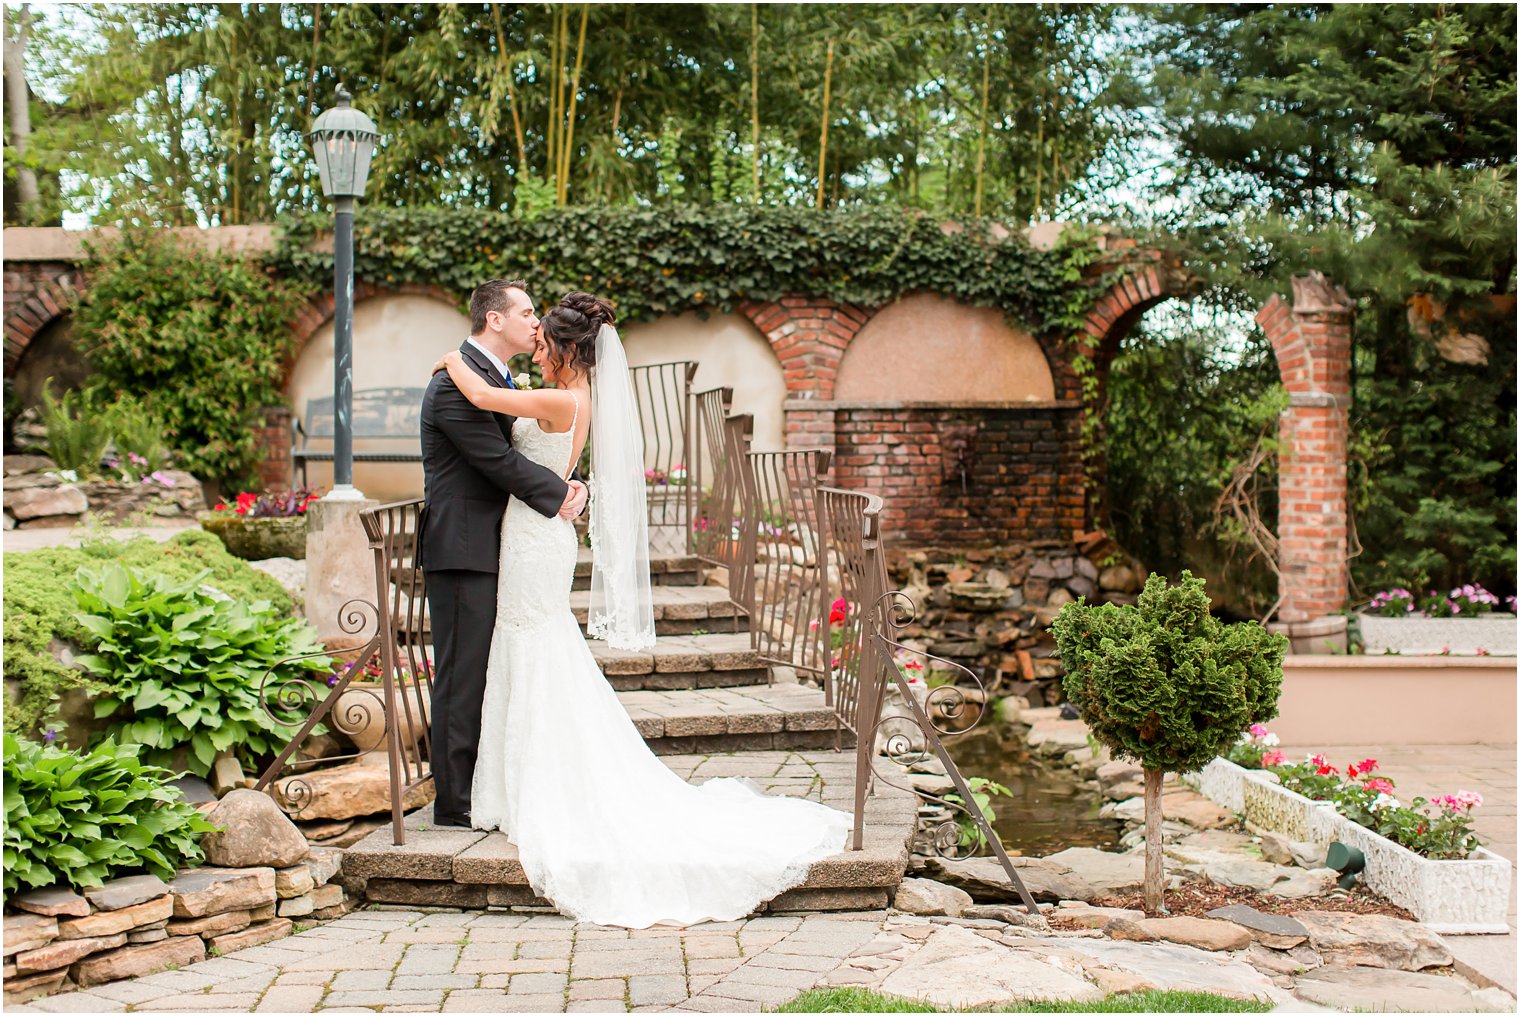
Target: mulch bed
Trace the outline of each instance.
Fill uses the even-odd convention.
[[[1413,921],[1413,915],[1379,896],[1360,883],[1348,891],[1336,890],[1329,895],[1297,900],[1290,900],[1259,893],[1251,889],[1199,883],[1165,891],[1164,902],[1168,916],[1186,916],[1205,917],[1208,911],[1233,904],[1244,904],[1262,912],[1290,916],[1299,911],[1316,910],[1382,915]],[[1139,892],[1093,899],[1092,905],[1137,910],[1143,910],[1143,895]],[[1081,926],[1060,917],[1058,909],[1047,914],[1052,927],[1064,930],[1075,930]]]

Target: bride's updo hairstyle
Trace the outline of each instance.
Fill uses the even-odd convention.
[[[596,364],[596,339],[601,326],[615,324],[615,315],[610,304],[587,292],[571,292],[562,299],[561,303],[542,318],[541,324],[548,348],[548,359],[556,374],[561,374],[567,366],[576,372],[589,372]]]

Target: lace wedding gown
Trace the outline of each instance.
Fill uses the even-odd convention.
[[[597,666],[568,604],[578,546],[571,521],[544,517],[514,498],[503,516],[498,609],[489,659],[479,752],[472,791],[472,824],[479,829],[501,829],[516,844],[529,883],[568,917],[628,928],[734,920],[804,880],[811,862],[843,850],[851,816],[811,801],[762,795],[749,781],[724,778],[693,786],[677,776],[650,751]],[[575,433],[545,434],[532,419],[517,419],[512,436],[519,453],[562,474],[567,468]]]

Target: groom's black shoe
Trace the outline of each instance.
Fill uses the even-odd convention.
[[[441,827],[471,828],[470,820],[468,816],[462,817],[434,817],[433,826]]]

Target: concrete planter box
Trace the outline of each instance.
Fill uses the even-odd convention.
[[[307,520],[305,515],[250,518],[223,512],[205,512],[197,516],[202,528],[217,535],[231,555],[247,560],[261,560],[278,557],[298,559],[306,558]]]
[[[1450,934],[1508,934],[1507,912],[1513,868],[1509,861],[1481,847],[1472,857],[1461,860],[1430,860],[1340,815],[1329,802],[1314,801],[1270,781],[1261,771],[1247,770],[1221,758],[1187,779],[1207,797],[1243,815],[1248,824],[1324,848],[1336,840],[1363,851],[1367,863],[1361,877],[1370,888],[1404,908],[1436,932]]]
[[[1516,617],[1511,614],[1495,614],[1464,618],[1460,617],[1441,618],[1418,615],[1387,617],[1363,613],[1357,616],[1366,655],[1394,654],[1407,655],[1475,654],[1481,649],[1492,656],[1516,656]]]

